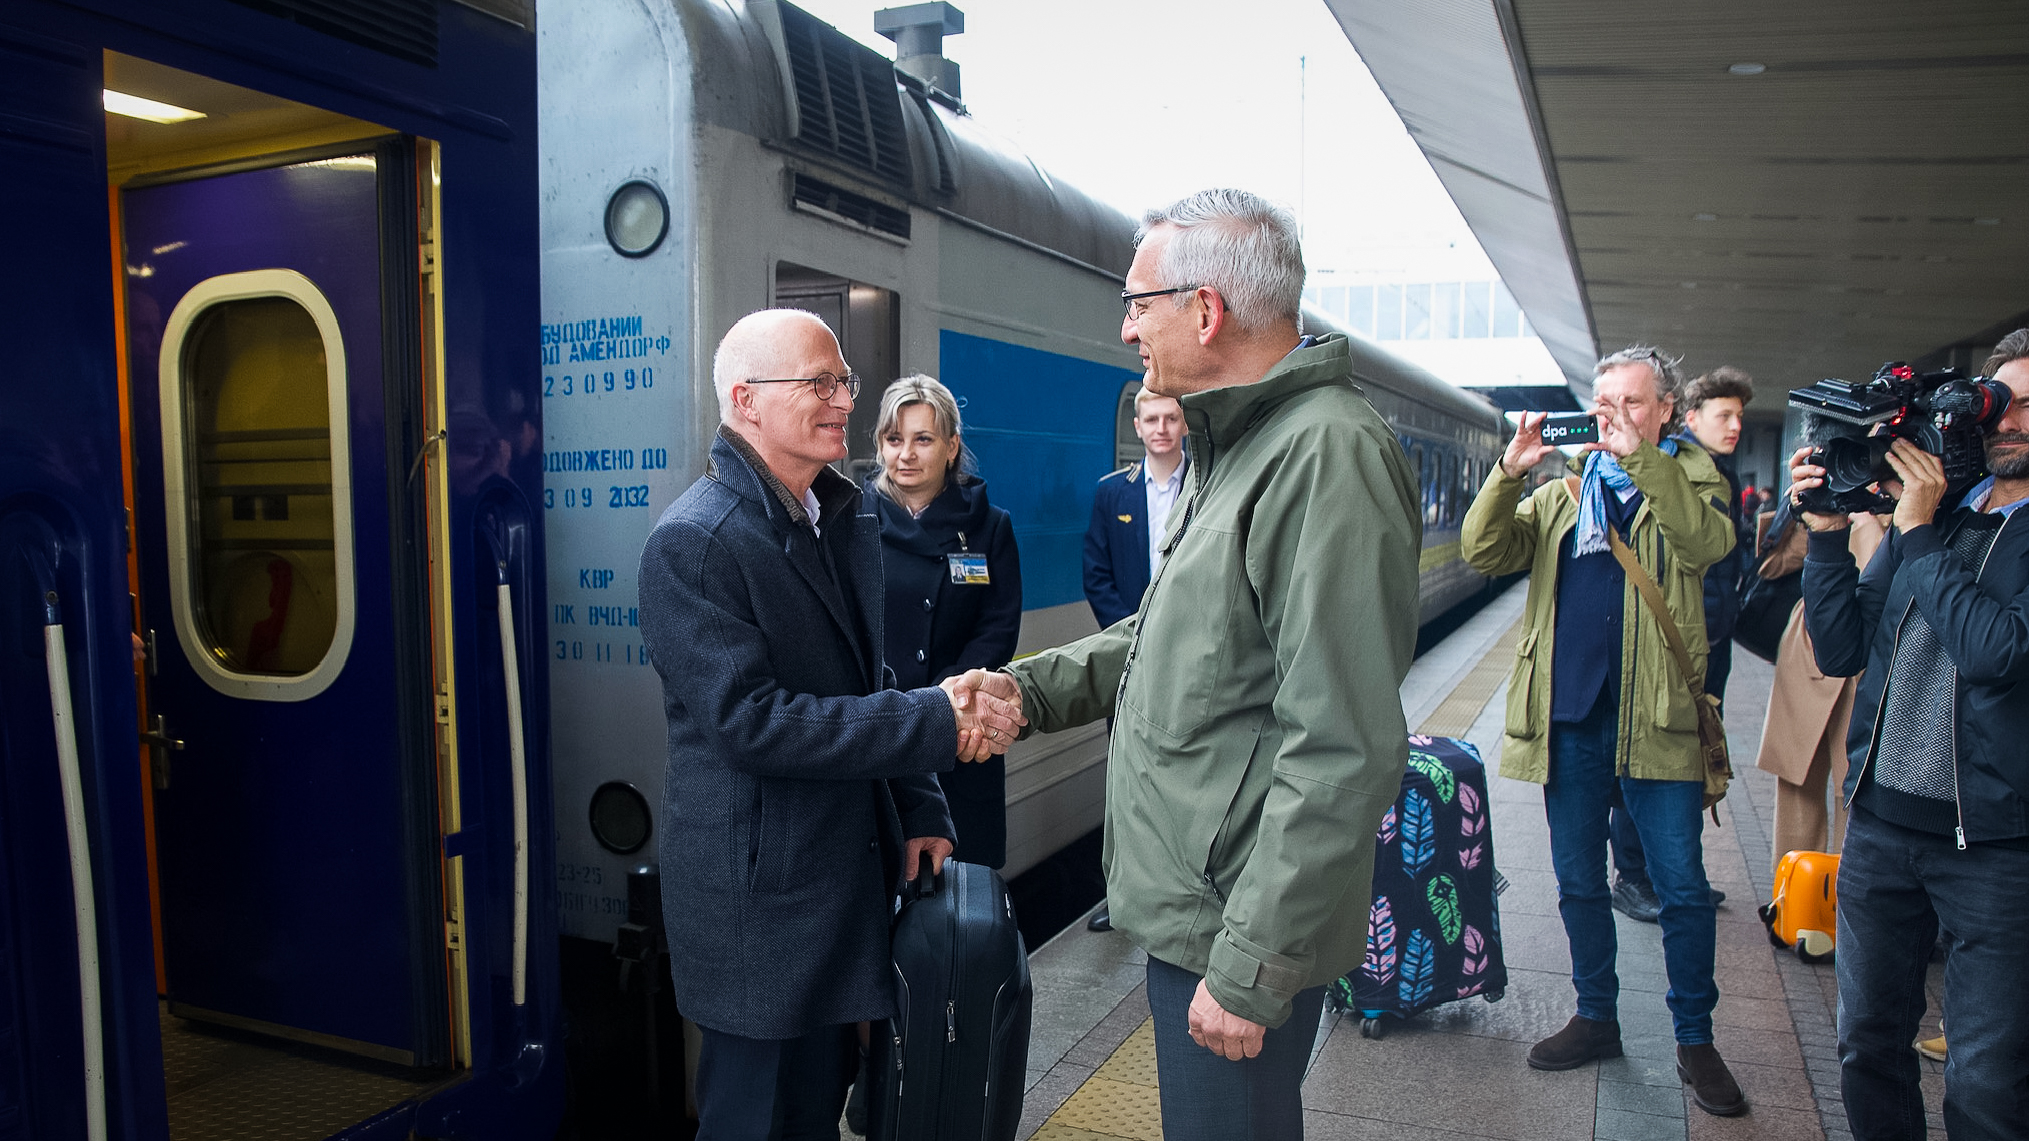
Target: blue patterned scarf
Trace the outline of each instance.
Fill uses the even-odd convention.
[[[1605,492],[1609,487],[1619,496],[1635,486],[1632,478],[1611,453],[1604,451],[1588,453],[1578,504],[1578,519],[1573,553],[1578,556],[1606,553],[1610,550]],[[1676,456],[1680,442],[1673,437],[1661,441],[1659,446],[1667,455]]]

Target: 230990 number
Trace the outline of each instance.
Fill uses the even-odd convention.
[[[612,508],[637,507],[650,507],[648,485],[609,487],[610,496],[608,506]]]

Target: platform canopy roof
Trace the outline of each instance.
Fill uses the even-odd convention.
[[[1711,0],[1695,3],[1601,2],[1597,0],[1326,0],[1575,389],[1586,392],[1599,350],[1650,342],[1682,354],[1693,374],[1724,363],[1746,368],[1769,394],[1829,375],[1861,379],[1889,358],[1978,368],[1995,339],[2029,320],[2029,6],[2018,0]],[[1751,411],[1779,416],[1781,400],[1761,399]]]

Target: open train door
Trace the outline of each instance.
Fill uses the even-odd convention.
[[[131,362],[136,524],[145,635],[152,646],[148,684],[164,959],[170,1013],[336,1048],[405,1066],[430,1066],[448,1061],[446,971],[429,676],[430,633],[421,544],[413,541],[421,496],[397,424],[418,387],[414,147],[394,138],[129,182],[121,194]]]

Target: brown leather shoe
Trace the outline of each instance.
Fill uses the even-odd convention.
[[[1747,1111],[1747,1103],[1741,1090],[1713,1044],[1706,1043],[1695,1045],[1679,1045],[1677,1049],[1677,1070],[1679,1078],[1691,1087],[1692,1100],[1705,1112],[1718,1116],[1734,1116]]]
[[[1564,1029],[1534,1045],[1527,1056],[1527,1064],[1536,1070],[1557,1071],[1572,1069],[1594,1060],[1621,1057],[1623,1053],[1617,1021],[1598,1021],[1574,1015]]]

